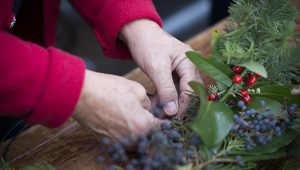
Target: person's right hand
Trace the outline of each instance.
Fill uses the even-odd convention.
[[[152,128],[161,124],[161,120],[154,117],[147,109],[150,109],[151,103],[146,94],[146,90],[139,84],[133,81],[128,80],[122,77],[94,72],[86,70],[84,83],[80,98],[73,113],[73,118],[79,122],[82,126],[92,132],[96,137],[100,138],[100,136],[105,135],[114,141],[123,137],[129,137],[133,135],[140,135],[145,134]]]

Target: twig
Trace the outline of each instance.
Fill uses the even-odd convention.
[[[219,162],[226,163],[238,163],[238,161],[233,159],[220,158],[218,159],[213,159],[205,162],[194,167],[192,170],[200,170],[210,164],[215,163],[221,163]]]

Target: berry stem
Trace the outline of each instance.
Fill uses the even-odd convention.
[[[218,101],[222,103],[227,100],[227,99],[231,93],[235,86],[235,83],[232,83],[232,84],[221,98],[221,99]],[[244,76],[247,72],[249,70],[245,68],[241,74],[241,77],[245,77]]]
[[[215,163],[238,163],[238,161],[234,159],[218,158],[219,159],[215,159],[209,160],[194,167],[192,170],[197,170],[202,169],[210,164]]]

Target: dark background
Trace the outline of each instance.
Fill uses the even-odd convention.
[[[131,61],[118,60],[104,57],[102,50],[97,41],[91,29],[88,25],[78,14],[69,3],[67,0],[63,0],[61,5],[60,22],[59,21],[57,40],[56,46],[71,53],[84,58],[89,69],[101,72],[120,75],[125,74],[137,66]],[[226,11],[227,11],[229,0],[184,0],[154,0],[155,7],[163,20],[164,24],[163,26],[166,31],[177,38],[183,41],[198,33],[202,30],[206,28],[227,15]]]

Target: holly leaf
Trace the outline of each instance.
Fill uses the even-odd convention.
[[[287,154],[285,150],[283,149],[281,149],[277,151],[276,152],[267,154],[253,155],[241,155],[241,160],[246,162],[247,161],[253,161],[268,160],[281,158],[287,156]],[[229,158],[235,159],[235,157],[231,156]]]
[[[200,106],[196,117],[192,123],[191,124],[192,129],[200,136],[206,146],[213,146],[217,144],[223,140],[229,132],[232,126],[233,122],[232,117],[233,117],[233,113],[231,109],[224,104],[222,103],[213,102],[209,102],[206,97],[205,89],[204,89],[203,85],[198,82],[194,81],[192,81],[188,83],[190,86],[199,97],[200,99]]]
[[[230,130],[233,124],[232,118],[233,114],[232,110],[222,103],[210,102],[209,101],[206,105],[201,103],[200,106],[197,116],[191,124],[192,129],[200,136],[205,145],[210,147],[214,146],[220,142],[226,137]]]
[[[191,81],[190,80],[189,85],[193,90],[195,94],[199,96],[201,104],[202,103],[206,103],[208,102],[205,90],[203,86],[203,85],[196,81]]]
[[[230,72],[232,72],[229,67],[217,59],[212,57],[206,58],[205,58],[200,54],[194,51],[190,51],[186,53],[187,57],[191,60],[200,71],[205,72],[205,73],[216,81],[222,83],[228,87],[231,86],[232,82],[231,78],[229,77],[232,73]]]
[[[286,86],[274,85],[268,85],[260,87],[260,93],[257,93],[252,96],[254,96],[270,98],[278,101],[281,103],[287,101],[288,104],[295,104],[300,105],[300,97],[292,95],[291,92],[291,88]]]
[[[267,78],[267,72],[264,66],[261,64],[257,62],[252,61],[249,61],[239,64],[238,65],[246,68],[252,72],[256,73],[260,75],[265,78]]]
[[[261,109],[260,102],[261,100],[265,101],[265,106],[270,108],[270,111],[275,114],[279,113],[282,109],[282,105],[278,101],[268,98],[256,96],[253,96],[251,100],[253,100],[246,106],[249,108],[253,108],[257,110],[260,110]]]
[[[230,155],[247,155],[258,156],[264,154],[270,154],[275,152],[288,145],[296,138],[298,134],[294,131],[290,131],[283,134],[284,135],[274,137],[270,142],[264,145],[257,146],[257,147],[251,150],[246,150],[243,148],[241,148],[237,149],[237,148],[230,150]]]
[[[220,91],[224,91],[224,90],[228,89],[228,87],[222,83],[216,82],[216,84],[218,88]]]

